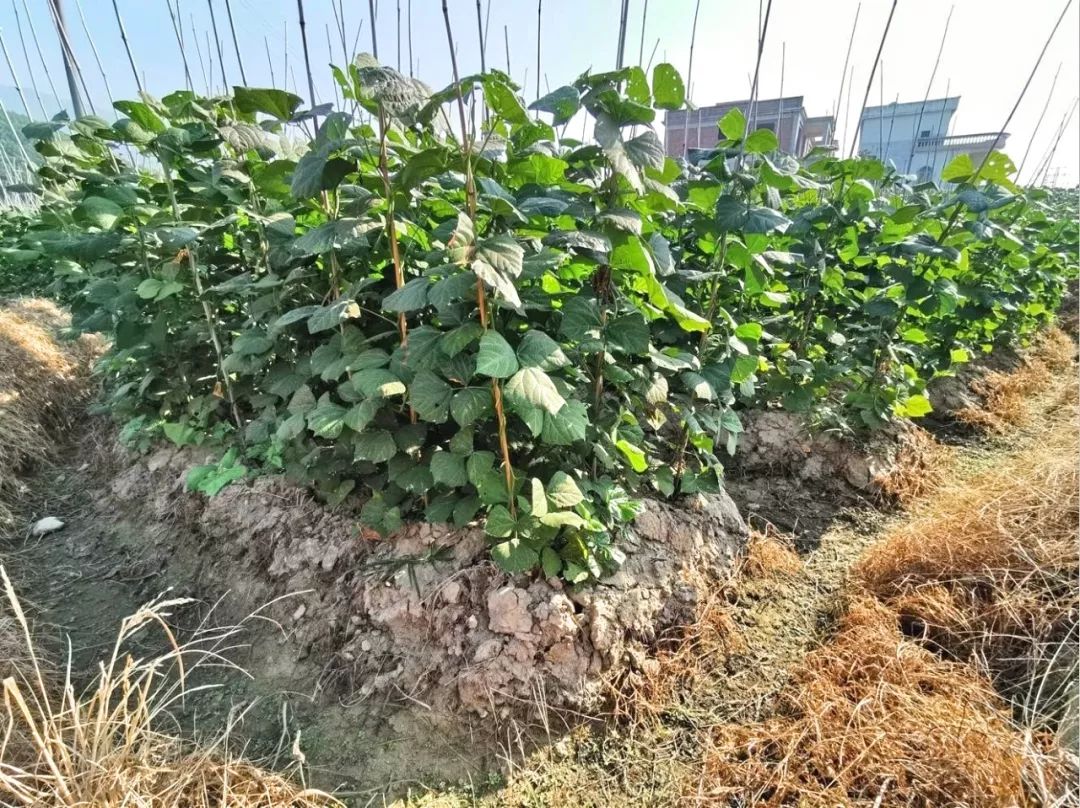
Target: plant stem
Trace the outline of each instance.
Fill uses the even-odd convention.
[[[227,395],[235,425],[238,431],[238,438],[242,440],[243,428],[230,379],[223,368],[224,354],[214,321],[214,317],[210,306],[205,297],[193,250],[187,249],[187,261],[193,280],[197,296],[200,301],[217,361],[217,369]],[[163,171],[173,217],[179,223],[181,218],[170,167],[162,155],[157,156]]]
[[[442,8],[449,48],[462,136],[461,145],[466,177],[465,191],[468,214],[474,226],[477,220],[477,193],[473,174],[468,125],[466,119],[464,98],[462,93],[447,0],[442,0]],[[493,403],[497,419],[498,437],[507,492],[508,506],[512,515],[516,516],[516,505],[514,499],[514,475],[510,456],[505,413],[501,388],[498,378],[491,380]],[[485,332],[489,327],[484,282],[478,276],[476,284],[476,292],[480,323]]]

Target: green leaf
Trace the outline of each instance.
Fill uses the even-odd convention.
[[[568,366],[571,362],[557,342],[542,331],[535,329],[530,329],[523,337],[517,349],[517,358],[521,367],[538,367],[544,370],[549,371]]]
[[[578,92],[575,88],[568,86],[563,86],[538,99],[528,106],[530,110],[552,113],[554,117],[552,122],[556,126],[561,126],[570,120],[577,112],[580,107],[580,97]]]
[[[344,419],[347,411],[344,407],[326,400],[319,403],[314,409],[307,413],[306,419],[308,427],[315,435],[325,438],[337,438],[341,433],[345,424]]]
[[[655,106],[659,108],[672,110],[681,108],[685,102],[685,86],[681,76],[675,67],[668,63],[659,63],[653,70],[652,81]]]
[[[732,384],[740,384],[748,379],[757,371],[758,365],[758,358],[754,356],[739,355],[735,360],[731,373],[731,380]]]
[[[771,130],[765,129],[758,129],[746,138],[745,148],[747,152],[762,154],[774,151],[779,147],[779,142],[776,136]]]
[[[970,155],[966,153],[961,153],[952,159],[943,169],[941,175],[942,180],[948,182],[953,182],[962,181],[971,177],[975,174],[976,167],[972,160]]]
[[[933,408],[928,398],[923,395],[911,395],[902,404],[898,404],[896,408],[898,416],[912,418],[924,416],[932,412]]]
[[[639,168],[663,169],[666,157],[663,145],[656,133],[650,129],[625,141],[624,148],[627,155],[632,163]]]
[[[725,195],[718,199],[715,211],[716,222],[723,229],[729,231],[741,231],[747,234],[765,234],[775,231],[784,232],[792,222],[780,212],[764,206],[750,206],[732,196]]]
[[[576,442],[586,440],[589,421],[588,407],[583,402],[572,399],[555,415],[545,411],[541,439],[544,444],[554,446],[569,446]]]
[[[583,501],[584,497],[576,483],[569,475],[562,471],[557,471],[552,476],[547,488],[547,493],[552,503],[560,509],[572,509]]]
[[[359,305],[353,300],[343,298],[330,305],[318,307],[307,319],[308,333],[314,334],[335,328],[347,319],[359,317],[361,312]],[[279,326],[280,320],[274,324],[275,329]]]
[[[155,298],[164,285],[163,282],[155,278],[147,278],[140,283],[136,289],[137,296],[143,299],[151,299]]]
[[[385,462],[397,455],[397,448],[393,436],[387,430],[376,430],[369,432],[365,432],[356,436],[353,441],[354,453],[354,459],[358,461]]]
[[[486,416],[493,413],[492,392],[484,388],[469,387],[456,392],[451,400],[450,411],[453,418],[460,426],[465,427]]]
[[[540,516],[539,520],[543,525],[551,527],[562,527],[581,528],[587,524],[584,519],[576,513],[568,511],[557,511]]]
[[[162,134],[166,129],[166,125],[159,116],[147,103],[139,101],[123,100],[114,103],[114,108],[126,115],[145,131],[155,134]]]
[[[740,140],[744,137],[746,130],[746,120],[744,115],[739,108],[733,108],[722,117],[719,122],[719,128],[725,139],[735,141]]]
[[[526,402],[542,408],[552,414],[557,414],[566,402],[560,394],[549,376],[544,371],[537,367],[527,367],[519,371],[506,383],[504,391],[508,398]]]
[[[509,573],[518,573],[530,570],[538,564],[539,556],[537,552],[523,543],[520,539],[515,538],[494,545],[491,550],[492,558],[500,568]]]
[[[548,513],[548,504],[543,485],[539,479],[535,477],[531,479],[531,495],[530,499],[531,515],[534,517],[541,517]]]
[[[645,472],[648,467],[646,456],[643,450],[623,439],[618,439],[615,444],[618,449],[626,458],[630,463],[635,472],[641,473]]]
[[[453,488],[464,486],[468,483],[468,479],[465,468],[465,457],[450,452],[438,451],[432,455],[430,462],[430,469],[435,482]]]
[[[396,374],[385,368],[367,368],[354,373],[351,380],[351,386],[364,397],[377,399],[405,393],[404,385]]]
[[[347,411],[344,417],[344,422],[347,427],[352,430],[359,433],[363,432],[375,417],[382,403],[377,399],[367,399],[355,405]]]
[[[269,115],[281,121],[286,121],[293,117],[302,102],[300,97],[282,90],[269,88],[253,88],[241,86],[233,86],[233,102],[239,112],[251,114],[259,112]]]
[[[398,312],[410,312],[422,309],[427,303],[428,291],[430,284],[427,278],[420,277],[410,280],[403,286],[384,298],[382,305],[383,311]]]
[[[489,377],[501,379],[510,377],[518,370],[518,364],[516,355],[507,341],[497,331],[489,330],[481,337],[477,361],[476,372]]]
[[[517,522],[504,505],[496,505],[489,511],[484,527],[486,534],[497,538],[505,538],[513,535],[517,527]]]
[[[233,351],[241,355],[259,355],[270,351],[274,345],[274,341],[270,338],[258,332],[245,332],[233,340]]]
[[[484,262],[510,278],[517,278],[521,273],[523,265],[524,250],[512,237],[506,234],[501,234],[481,241],[477,246],[476,259]]]
[[[111,230],[123,213],[123,209],[116,203],[103,197],[95,196],[90,196],[82,200],[76,210],[76,216],[103,230]]]
[[[485,75],[484,88],[484,95],[486,104],[499,116],[512,124],[522,125],[528,123],[528,117],[525,108],[513,90],[502,81],[496,78],[493,74]]]
[[[594,137],[603,150],[613,170],[625,178],[632,188],[639,193],[643,191],[644,187],[639,172],[627,152],[622,136],[620,127],[613,118],[606,113],[600,112],[596,117],[594,129]]]
[[[453,391],[449,384],[429,370],[421,370],[415,376],[409,388],[410,403],[420,418],[433,423],[443,423],[448,419],[449,407]]]
[[[544,547],[541,552],[541,565],[545,576],[549,578],[557,577],[561,571],[563,564],[562,560],[556,551],[550,547]]]
[[[641,314],[634,311],[611,320],[606,327],[604,332],[611,349],[632,355],[645,354],[648,350],[650,342],[650,334],[648,326]]]
[[[446,172],[449,162],[449,156],[446,149],[437,147],[423,150],[409,157],[405,164],[393,178],[393,188],[398,191],[409,191],[430,178]]]

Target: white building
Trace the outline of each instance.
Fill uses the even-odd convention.
[[[862,116],[860,134],[860,153],[875,156],[892,165],[902,173],[915,175],[920,181],[940,181],[941,171],[957,154],[968,153],[976,166],[991,149],[1002,149],[1009,134],[999,137],[997,132],[956,135],[949,135],[950,124],[959,104],[959,96],[931,100],[888,104],[884,106],[867,107]]]

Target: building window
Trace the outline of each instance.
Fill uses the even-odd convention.
[[[755,129],[764,129],[774,133],[776,133],[776,124],[773,122],[766,123],[755,123]]]
[[[922,130],[920,134],[920,138],[929,138],[931,135],[931,130]]]

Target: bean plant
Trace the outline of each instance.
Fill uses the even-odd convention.
[[[874,159],[782,155],[771,131],[749,131],[738,109],[721,120],[718,147],[672,159],[654,129],[658,111],[685,107],[684,83],[670,64],[585,75],[526,106],[510,77],[496,70],[458,79],[437,93],[366,56],[334,72],[346,108],[303,110],[300,97],[280,90],[236,87],[229,97],[205,98],[186,91],[116,103],[121,120],[60,118],[25,129],[41,157],[37,219],[6,236],[22,262],[47,261],[80,329],[109,334],[113,345],[101,363],[110,409],[132,443],[220,446],[218,461],[193,470],[188,485],[209,495],[253,473],[281,473],[314,489],[331,505],[357,508],[364,529],[389,536],[409,518],[485,527],[494,561],[512,573],[536,569],[576,585],[605,576],[624,560],[619,545],[644,497],[673,498],[721,488],[724,455],[735,451],[745,409],[779,407],[815,414],[854,431],[930,412],[926,383],[1000,344],[1020,340],[1049,319],[1076,267],[1076,221],[1043,192],[1022,193],[1011,181],[1012,163],[998,153],[981,168],[961,156],[946,169],[947,190],[913,182]],[[584,118],[591,137],[582,142],[567,132]]]

